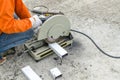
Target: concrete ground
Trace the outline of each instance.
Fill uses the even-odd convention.
[[[27,80],[23,73],[21,72],[21,68],[22,68],[28,65],[44,80],[53,80],[53,79],[50,74],[49,71],[51,68],[58,67],[63,74],[64,75],[56,80],[120,80],[120,60],[118,59],[113,59],[108,57],[104,55],[92,44],[90,40],[82,35],[78,34],[72,32],[72,33],[74,37],[74,42],[72,48],[73,49],[66,48],[67,52],[68,51],[69,55],[63,59],[63,61],[62,65],[58,64],[58,60],[57,62],[53,58],[57,56],[55,54],[48,57],[42,60],[37,63],[27,54],[24,54],[19,57],[15,56],[8,56],[8,59],[6,63],[1,66],[0,67],[0,80]],[[97,44],[106,52],[112,55],[119,56],[120,56],[120,42],[119,44],[120,38],[120,10],[120,0],[24,0],[25,3],[29,9],[33,9],[35,6],[44,5],[48,7],[50,11],[61,11],[65,13],[65,14],[71,22],[71,28],[77,30],[81,31],[89,35],[93,39],[94,39]]]

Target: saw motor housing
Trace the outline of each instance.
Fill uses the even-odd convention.
[[[47,17],[46,21],[44,18],[44,22],[40,27],[39,31],[35,37],[36,37],[36,39],[32,41],[25,43],[25,46],[28,51],[29,54],[37,61],[38,61],[48,56],[49,55],[53,54],[54,52],[49,48],[48,44],[51,43],[55,42],[59,44],[60,46],[64,47],[68,46],[72,44],[73,40],[72,34],[70,32],[70,22],[66,16],[65,15],[61,15],[57,14],[58,15],[45,16],[44,14],[45,18]]]

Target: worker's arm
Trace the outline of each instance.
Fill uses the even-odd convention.
[[[24,32],[28,30],[32,27],[32,24],[30,20],[28,19],[17,20],[15,19],[11,19],[7,22],[5,22],[5,24],[1,29],[2,32],[8,34],[17,33]]]
[[[35,16],[31,17],[29,12],[23,3],[22,0],[12,0],[14,1],[10,0],[9,1],[5,0],[7,1],[1,2],[2,4],[0,6],[0,11],[1,9],[0,14],[0,32],[6,33],[8,34],[17,33],[24,32],[31,28],[31,27],[34,28],[38,27],[38,25],[42,24],[42,23],[38,16]],[[18,15],[20,19],[17,20],[16,18],[15,20],[13,16],[14,12],[15,11],[17,15]],[[7,2],[7,6],[5,5]]]
[[[25,5],[22,1],[23,0],[15,0],[15,12],[18,16],[20,19],[29,18],[31,17],[30,13]]]
[[[37,29],[36,28],[38,29],[39,27],[42,23],[42,22],[36,14],[35,16],[33,16],[29,18],[23,19],[19,19],[17,20],[13,18],[14,19],[7,19],[10,21],[6,21],[4,27],[0,28],[2,32],[9,34],[14,33],[24,32],[25,31],[31,28],[33,29]],[[3,22],[4,24],[4,19]],[[31,26],[32,26],[33,27],[31,27]]]
[[[0,25],[1,23],[0,27],[0,31],[4,33],[10,34],[15,33],[25,32],[26,31],[32,27],[32,24],[30,20],[29,19],[31,16],[25,5],[23,4],[22,0],[13,0],[15,1],[11,0],[7,1],[7,0],[3,2],[2,0],[2,4],[0,6],[1,6],[0,17]],[[13,16],[14,12],[15,10],[15,12],[19,17],[20,19],[19,20],[15,19],[14,18]],[[5,5],[6,3],[7,5],[8,6]]]

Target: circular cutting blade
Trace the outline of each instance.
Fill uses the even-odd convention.
[[[62,15],[55,15],[51,17],[43,23],[39,31],[38,36],[38,40],[48,39],[49,40],[55,40],[59,38],[61,36],[68,36],[70,31],[70,22],[66,16]]]

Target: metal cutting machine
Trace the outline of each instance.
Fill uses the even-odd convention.
[[[40,27],[39,31],[35,37],[36,38],[32,41],[25,43],[25,46],[28,51],[29,54],[37,61],[38,61],[45,57],[54,53],[54,52],[49,46],[49,44],[54,43],[58,43],[62,48],[63,46],[63,48],[72,44],[73,40],[72,34],[70,32],[70,26],[71,28],[70,22],[66,16],[62,14],[52,14],[47,13],[43,14],[40,14],[39,16],[43,22],[43,23]]]

